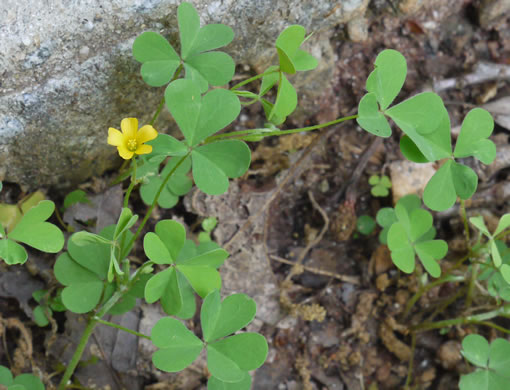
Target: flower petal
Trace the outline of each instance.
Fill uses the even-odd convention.
[[[114,128],[109,128],[108,131],[108,138],[107,142],[109,145],[118,146],[122,145],[124,142],[124,137],[120,131]]]
[[[121,129],[123,134],[129,139],[136,139],[136,135],[138,130],[138,120],[135,118],[124,118],[121,122]]]
[[[143,144],[136,149],[135,153],[139,155],[144,154],[148,154],[152,152],[152,146]]]
[[[148,141],[152,140],[156,138],[158,134],[156,130],[150,125],[145,125],[138,131],[137,138],[137,142],[139,145]]]
[[[134,154],[134,152],[133,151],[129,151],[125,146],[126,145],[121,145],[117,147],[119,154],[122,158],[127,160],[132,158]]]

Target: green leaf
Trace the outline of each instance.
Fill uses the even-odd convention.
[[[419,150],[428,161],[434,161],[445,158],[450,157],[452,153],[451,147],[450,124],[448,113],[441,99],[437,94],[430,92],[425,92],[414,96],[387,110],[386,115],[393,119],[406,135],[412,140]]]
[[[146,256],[152,261],[157,264],[171,264],[174,262],[170,253],[165,245],[161,240],[155,233],[149,232],[144,237],[143,245]]]
[[[165,92],[165,101],[168,108],[185,137],[189,146],[195,146],[209,136],[220,130],[229,124],[239,115],[240,109],[240,104],[239,100],[234,93],[228,90],[220,89],[212,90],[201,98],[199,86],[194,81],[187,79],[180,79],[171,83],[167,88]]]
[[[9,238],[26,244],[41,251],[51,253],[57,253],[64,247],[64,237],[59,228],[52,224],[44,221],[50,217],[53,212],[55,207],[53,202],[46,200],[42,200],[37,205],[28,210],[21,220],[9,234]]]
[[[376,225],[375,220],[371,217],[367,215],[363,215],[358,218],[356,224],[357,230],[361,233],[365,235],[367,235],[371,234],[374,230]]]
[[[185,229],[179,222],[171,220],[162,220],[157,223],[155,227],[155,231],[156,233],[167,248],[173,260],[177,260],[186,240],[186,233]]]
[[[209,293],[215,289],[221,289],[221,276],[217,270],[208,266],[178,265],[176,268],[184,275],[195,291],[200,297],[205,298]]]
[[[500,269],[501,274],[506,283],[510,284],[510,265],[506,264],[503,264]]]
[[[478,182],[478,176],[470,167],[454,162],[451,165],[451,175],[453,183],[456,193],[461,199],[466,200],[470,198],[476,191],[477,186]]]
[[[217,378],[213,376],[210,377],[207,384],[207,390],[250,390],[252,382],[251,376],[246,371],[244,377],[240,382],[228,383],[230,382],[224,382]]]
[[[492,239],[488,242],[490,242],[490,249],[494,265],[499,268],[501,266],[502,262],[501,256],[496,245],[494,240]]]
[[[242,176],[249,168],[251,157],[251,153],[249,148],[244,142],[237,140],[225,140],[203,145],[192,151],[192,163],[193,175],[196,185],[204,192],[211,195],[218,195],[226,192],[228,188],[228,178],[234,178]]]
[[[205,232],[212,232],[212,230],[216,227],[217,223],[217,219],[214,217],[208,217],[203,220],[201,224],[202,228]]]
[[[407,65],[404,56],[396,50],[386,49],[381,52],[377,57],[375,63],[375,68],[367,79],[366,86],[367,91],[375,93],[382,110],[385,110],[393,101],[400,91],[405,81],[407,70]]]
[[[112,244],[112,241],[99,235],[85,231],[79,231],[81,232],[74,233],[71,237],[72,242],[78,246],[84,246],[90,244],[104,244],[108,245]]]
[[[75,204],[79,203],[83,203],[87,204],[91,202],[88,198],[87,194],[82,190],[78,189],[69,193],[64,199],[63,205],[64,209],[66,209]]]
[[[489,373],[487,370],[483,370],[479,371],[478,370],[468,375],[462,375],[459,384],[460,390],[498,390],[491,387],[489,387]]]
[[[415,249],[418,256],[424,267],[429,274],[433,277],[438,278],[441,274],[441,269],[436,261],[441,259],[447,254],[448,247],[445,241],[441,240],[430,240],[428,241],[420,242],[416,244]]]
[[[470,217],[469,220],[471,224],[472,224],[480,231],[485,235],[490,238],[492,237],[492,236],[489,231],[485,224],[484,220],[482,216],[478,216],[474,217]]]
[[[13,384],[15,385],[19,385],[23,386],[27,390],[45,390],[45,388],[43,384],[40,379],[35,376],[31,374],[21,374],[15,378]],[[9,388],[9,390],[11,389],[15,390],[13,388]]]
[[[201,28],[200,29],[196,38],[188,55],[188,57],[192,56],[195,54],[212,50],[228,45],[234,39],[234,33],[231,27],[221,24],[208,24]]]
[[[292,85],[287,79],[284,74],[280,72],[280,76],[276,100],[274,104],[270,114],[267,120],[271,120],[273,117],[280,118],[285,118],[292,113],[295,109],[297,105],[297,93],[295,89]]]
[[[8,265],[20,264],[24,264],[28,257],[26,250],[22,246],[15,242],[9,239],[0,239],[0,258],[4,260]]]
[[[392,225],[393,223],[397,222],[397,220],[394,209],[389,207],[387,207],[379,210],[376,216],[376,220],[378,224],[382,227],[388,227]]]
[[[391,258],[395,265],[401,270],[406,273],[412,273],[415,268],[415,254],[412,247],[407,240],[407,233],[402,223],[394,223],[389,229],[387,238],[388,246],[391,252]]]
[[[136,222],[138,218],[138,215],[133,215],[131,210],[128,208],[123,208],[120,215],[117,223],[115,229],[113,236],[113,240],[118,240],[122,234],[133,226]]]
[[[0,384],[8,386],[12,384],[13,382],[13,376],[9,369],[7,367],[0,365]]]
[[[400,149],[405,158],[413,162],[418,163],[425,163],[429,161],[423,154],[418,147],[412,140],[409,136],[403,135],[400,140]]]
[[[199,355],[203,347],[203,343],[179,321],[173,318],[165,317],[158,321],[152,329],[151,334],[151,339],[154,345],[160,349],[152,355],[152,360],[155,366],[159,369],[166,372],[178,372],[189,366]]]
[[[229,253],[223,249],[219,248],[213,248],[207,251],[185,259],[179,259],[176,263],[179,265],[208,266],[216,269],[220,267],[224,263],[225,259],[229,256]]]
[[[429,181],[426,186],[423,195],[424,203],[431,209],[437,211],[443,211],[453,206],[456,202],[457,196],[454,183],[452,178],[451,167],[454,162],[453,160],[449,160],[440,167],[440,168]]]
[[[68,250],[69,254],[73,260],[83,267],[96,274],[101,279],[105,279],[107,274],[110,261],[111,244],[109,243],[113,237],[113,232],[114,226],[104,228],[98,235],[108,241],[106,242],[99,242],[101,241],[85,243],[82,245],[77,245],[75,237],[82,235],[82,232],[74,233],[68,241]],[[132,237],[132,233],[126,234],[128,240]]]
[[[145,300],[149,303],[153,303],[161,299],[162,306],[167,314],[174,315],[182,309],[183,301],[180,287],[176,271],[174,267],[170,267],[163,271],[158,273],[149,279],[145,287]]]
[[[386,118],[379,110],[375,93],[367,93],[360,101],[358,107],[358,117],[356,120],[359,125],[365,130],[375,135],[386,138],[392,135],[391,128]]]
[[[158,87],[166,84],[170,82],[180,64],[180,58],[167,40],[159,34],[151,31],[143,33],[136,38],[133,44],[133,55],[136,60],[142,63],[141,74],[143,79],[148,85]]]
[[[227,54],[223,52],[212,51],[212,52],[201,53],[187,59],[185,64],[186,78],[190,78],[193,79],[197,72],[207,83],[201,83],[201,92],[205,92],[208,88],[208,84],[215,86],[221,86],[227,84],[232,78],[235,72],[235,64],[233,59]]]
[[[204,339],[207,343],[216,340],[234,333],[246,326],[254,319],[256,312],[256,302],[245,294],[234,294],[227,297],[221,303],[219,292],[215,290],[208,294],[204,301],[201,312],[201,320]]]
[[[417,240],[422,236],[429,231],[433,223],[433,219],[431,214],[425,210],[420,208],[421,209],[416,209],[411,212],[410,216],[410,224],[411,222],[410,231],[410,238],[413,242]]]
[[[177,13],[181,45],[181,55],[184,60],[188,56],[192,49],[194,44],[198,37],[200,28],[200,19],[197,12],[191,3],[187,2],[184,2],[179,5]]]
[[[271,66],[265,70],[264,73],[273,72],[263,77],[262,80],[260,88],[259,95],[260,97],[265,95],[272,87],[278,83],[279,77],[278,67],[276,66]]]
[[[146,144],[151,145],[153,149],[151,155],[179,156],[183,156],[187,153],[188,149],[186,145],[180,141],[170,135],[164,134],[159,133],[157,137],[153,140],[147,142]]]
[[[70,257],[68,253],[64,253],[58,257],[54,267],[54,274],[58,281],[65,286],[62,292],[62,300],[67,309],[75,313],[85,313],[93,309],[99,303],[103,289],[103,282],[99,279],[97,275],[78,264]]]
[[[208,344],[207,349],[207,362],[208,368],[213,376],[225,382],[238,382],[244,379],[244,372],[256,369],[263,364],[267,356],[268,348],[266,340],[262,335],[254,333],[244,333],[236,335]],[[250,350],[250,354],[245,352]]]
[[[507,213],[502,216],[499,221],[496,229],[494,233],[494,236],[496,236],[500,233],[502,232],[509,227],[510,227],[510,213]]]
[[[496,146],[491,140],[487,139],[492,133],[494,126],[494,122],[492,117],[488,111],[480,108],[473,108],[466,116],[462,124],[461,130],[457,140],[454,155],[457,158],[472,156],[480,160],[485,164],[491,164],[494,160],[496,156]]]
[[[488,362],[489,358],[489,344],[485,338],[479,335],[473,334],[467,336],[463,339],[462,344],[463,349],[461,353],[468,361],[477,366],[482,367],[487,367]]]
[[[298,49],[305,40],[306,31],[304,27],[299,25],[291,25],[281,32],[275,43],[275,45],[279,57],[280,69],[284,72],[291,74],[301,71],[311,70],[317,67],[318,63],[314,57],[305,51]]]
[[[34,308],[33,313],[34,322],[39,326],[42,327],[49,325],[49,317],[51,317],[52,312],[50,308],[48,307],[43,307],[39,305]],[[48,316],[46,313],[47,310]]]

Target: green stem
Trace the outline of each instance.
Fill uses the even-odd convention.
[[[65,390],[66,386],[75,370],[80,360],[84,350],[93,331],[95,327],[97,322],[91,319],[87,325],[83,333],[77,348],[76,349],[69,364],[67,366],[63,376],[58,386],[58,390]]]
[[[165,102],[165,98],[164,96],[159,104],[157,109],[153,117],[149,123],[149,125],[153,126],[154,124],[161,112]]]
[[[402,317],[405,318],[407,317],[417,301],[421,298],[422,295],[430,290],[435,287],[444,283],[451,282],[457,282],[464,281],[466,277],[460,276],[452,276],[448,275],[435,281],[428,284],[420,288],[407,303],[404,311]]]
[[[136,336],[150,340],[152,339],[149,336],[122,326],[108,321],[103,320],[97,317],[94,317],[94,320],[98,323],[102,324],[118,329]]]
[[[416,333],[412,333],[411,336],[411,358],[409,363],[407,377],[406,382],[404,388],[407,389],[411,383],[413,369],[414,361],[414,357],[416,345]]]
[[[463,220],[466,238],[468,249],[470,246],[470,232],[468,222],[466,208],[464,199],[460,199],[460,205],[461,215]]]
[[[253,129],[236,131],[212,136],[206,139],[204,143],[208,143],[222,139],[231,137],[237,139],[243,139],[242,135],[247,135],[251,136],[255,135],[263,137],[270,136],[277,136],[296,133],[304,132],[319,129],[330,126],[349,120],[355,119],[359,116],[357,115],[340,118],[332,121],[317,125],[300,128],[296,129],[284,130],[268,131],[264,128]]]
[[[74,372],[81,358],[89,339],[92,334],[95,327],[99,321],[98,320],[109,312],[112,307],[122,298],[124,294],[128,292],[136,280],[133,278],[130,282],[129,286],[122,287],[112,295],[98,311],[95,316],[89,318],[89,321],[84,331],[77,347],[69,363],[59,384],[57,390],[65,390],[67,384]]]
[[[471,307],[473,297],[473,293],[475,284],[478,274],[479,268],[479,264],[474,264],[471,268],[471,277],[470,277],[468,289],[466,297],[465,308],[468,309]]]
[[[126,208],[128,207],[129,201],[130,196],[133,189],[136,184],[136,172],[137,168],[136,157],[132,159],[132,170],[131,181],[124,198],[124,202],[123,207]]]
[[[279,68],[271,71],[266,72],[261,74],[259,74],[243,81],[237,84],[229,89],[233,91],[239,88],[256,80],[266,76],[274,73],[279,72]]]
[[[156,205],[160,195],[163,190],[168,182],[168,181],[173,174],[180,166],[189,155],[192,152],[188,152],[185,156],[183,156],[167,175],[161,184],[156,194],[154,199],[145,216],[138,228],[135,234],[131,239],[126,248],[127,249],[131,248],[134,243],[142,231],[154,208]],[[126,257],[127,253],[122,253],[121,258]]]
[[[489,326],[487,320],[500,316],[510,318],[510,305],[507,304],[493,311],[470,316],[462,317],[446,320],[435,322],[426,322],[419,324],[415,326],[410,329],[412,331],[424,331],[434,329],[438,329],[457,325],[474,324],[480,324]]]

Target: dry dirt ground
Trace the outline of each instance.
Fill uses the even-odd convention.
[[[460,356],[460,341],[466,333],[477,331],[487,336],[495,335],[483,328],[461,327],[418,333],[413,343],[407,327],[428,318],[443,319],[458,315],[463,303],[454,299],[460,287],[452,283],[433,289],[419,301],[412,313],[403,317],[404,307],[419,286],[415,276],[400,274],[392,264],[387,248],[379,244],[377,229],[367,237],[356,231],[356,218],[364,214],[374,217],[380,208],[393,205],[393,197],[372,197],[367,179],[373,174],[392,174],[394,196],[406,180],[398,148],[399,132],[368,150],[374,139],[351,122],[313,134],[301,134],[267,140],[253,147],[253,163],[247,175],[231,185],[229,194],[211,199],[196,191],[184,198],[174,210],[158,210],[152,224],[159,218],[176,218],[187,224],[191,234],[198,233],[201,217],[215,216],[220,220],[213,237],[233,255],[223,271],[226,291],[244,292],[255,297],[260,314],[250,329],[264,333],[271,347],[267,361],[254,375],[254,390],[323,390],[404,389],[412,361],[409,389],[456,389],[459,375],[470,370]],[[508,16],[491,25],[480,19],[480,2],[448,0],[406,16],[383,1],[374,2],[380,16],[369,18],[369,39],[358,43],[347,40],[345,30],[340,28],[334,38],[337,68],[331,86],[317,103],[317,115],[306,120],[306,124],[319,123],[354,113],[377,53],[386,47],[401,50],[408,62],[408,78],[398,99],[435,87],[446,103],[454,129],[470,108],[510,96],[509,77],[494,76],[481,83],[468,82],[463,76],[475,73],[482,62],[510,68],[510,30]],[[33,369],[48,381],[60,369],[59,358],[69,356],[68,346],[76,342],[76,332],[84,325],[79,316],[56,314],[53,325],[40,329],[30,319],[32,291],[54,282],[50,270],[51,260],[34,254],[26,267],[3,268],[0,277],[0,301],[1,325],[0,363],[20,371]],[[110,330],[97,331],[78,376],[81,388],[142,389],[205,389],[206,373],[203,359],[181,374],[158,374],[150,364],[151,346]],[[486,170],[474,165],[480,175],[480,193],[471,206],[471,213],[482,213],[490,220],[509,210],[509,131],[500,121],[492,137],[501,151],[495,164]],[[94,210],[78,210],[66,216],[67,221],[104,219],[102,225],[114,220],[122,195],[121,187],[106,188],[110,177],[95,178],[83,186],[99,206]],[[447,240],[451,249],[443,264],[443,268],[466,253],[461,220],[456,211],[435,216],[438,237]],[[162,315],[158,308],[139,305],[133,314],[116,320],[145,332]],[[253,106],[243,111],[241,129],[263,124],[260,108]],[[15,203],[23,195],[15,186],[5,185],[1,201]],[[142,215],[145,207],[135,195],[133,206]],[[199,327],[198,317],[189,322],[190,327]],[[135,255],[142,259],[143,251],[139,247]]]

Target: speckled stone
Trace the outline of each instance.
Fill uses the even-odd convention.
[[[2,0],[0,4],[0,121],[0,179],[21,184],[26,189],[45,187],[67,188],[114,166],[119,162],[114,149],[106,145],[107,127],[118,127],[122,118],[128,116],[138,117],[143,122],[148,122],[164,90],[146,87],[139,76],[139,65],[131,56],[131,45],[136,36],[146,30],[162,32],[174,43],[177,36],[176,10],[180,0],[34,0],[30,1]],[[339,2],[324,0],[197,0],[193,2],[201,16],[202,24],[220,22],[231,26],[237,36],[226,49],[237,61],[261,71],[273,62],[276,54],[272,47],[277,36],[287,25],[299,23],[315,33],[307,45],[321,62],[319,70],[305,74],[293,80],[310,105],[330,81],[334,62],[329,37],[335,26],[364,15],[369,0],[351,0]],[[171,125],[170,115],[164,115],[158,122],[158,130],[166,131]]]

